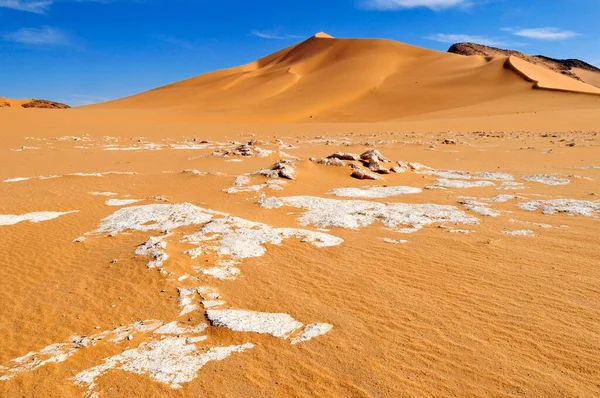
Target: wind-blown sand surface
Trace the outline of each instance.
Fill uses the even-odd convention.
[[[312,50],[297,60],[288,52],[270,58],[273,87],[266,87],[258,65],[243,79],[229,77],[231,71],[198,78],[198,84],[230,89],[220,104],[210,91],[172,86],[113,103],[68,110],[1,110],[0,131],[0,397],[237,396],[597,396],[600,392],[600,271],[598,264],[600,224],[600,149],[598,96],[536,89],[502,61],[446,55],[399,45],[415,58],[396,57],[397,43],[376,41],[385,73],[343,88],[328,80],[347,62],[365,68],[361,41],[318,44],[328,55]],[[380,89],[347,102],[384,75],[387,83],[415,80],[382,61],[391,58],[406,63],[423,62],[414,72],[440,82],[440,87],[420,90]],[[327,75],[318,89],[287,75]],[[228,105],[233,119],[246,124],[226,124],[216,116]],[[377,180],[357,180],[350,176],[355,169],[376,174]],[[350,160],[374,148],[362,160]]]

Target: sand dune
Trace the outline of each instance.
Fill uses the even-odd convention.
[[[259,122],[312,121],[349,121],[356,122],[392,120],[407,116],[475,105],[490,101],[507,100],[514,111],[532,101],[531,87],[577,93],[600,94],[599,89],[510,57],[466,57],[424,49],[388,40],[370,39],[336,39],[324,34],[317,34],[307,40],[242,66],[206,74],[116,101],[91,106],[98,109],[131,108],[135,109],[156,108],[176,109],[210,122],[237,121]]]

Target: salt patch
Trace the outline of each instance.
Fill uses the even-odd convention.
[[[205,269],[198,269],[198,272],[203,275],[212,277],[219,280],[235,280],[238,275],[240,274],[241,270],[235,267],[228,266],[230,267],[213,267]]]
[[[533,232],[532,230],[524,229],[522,230],[503,230],[502,233],[507,235],[516,236],[533,236]]]
[[[503,181],[510,181],[515,180],[513,176],[509,174],[500,172],[472,172],[468,171],[448,170],[427,170],[425,171],[420,171],[419,174],[431,175],[439,177],[445,179],[452,179],[467,180],[471,179],[480,180]]]
[[[114,206],[116,207],[121,206],[125,206],[140,202],[140,200],[134,199],[109,199],[104,203],[108,206]]]
[[[539,175],[528,175],[522,176],[522,179],[529,182],[535,182],[540,183],[545,185],[556,186],[568,185],[571,181],[568,179],[561,176],[555,175],[537,174]]]
[[[90,192],[90,195],[97,196],[115,196],[119,194],[112,192],[111,192]]]
[[[145,321],[141,322],[137,322],[128,326],[122,326],[110,331],[104,331],[100,333],[88,336],[74,336],[70,337],[68,342],[51,344],[36,352],[30,352],[11,361],[14,365],[13,367],[4,367],[0,366],[0,380],[8,380],[20,373],[33,371],[48,364],[64,362],[79,350],[84,348],[96,346],[100,341],[105,340],[114,343],[119,343],[125,340],[125,338],[133,333],[138,332],[146,333],[155,329],[163,324],[159,321]]]
[[[111,215],[102,220],[100,225],[93,233],[105,233],[116,234],[128,230],[148,231],[155,230],[169,230],[178,228],[184,226],[196,224],[203,224],[211,220],[214,215],[220,213],[210,210],[204,209],[188,203],[181,204],[156,204],[135,206],[120,209]]]
[[[420,230],[423,226],[436,223],[476,224],[480,221],[453,206],[430,204],[419,204],[385,203],[356,200],[341,200],[307,196],[296,196],[279,198],[284,205],[307,210],[297,219],[302,225],[314,225],[321,228],[335,227],[355,229],[368,226],[378,221],[387,227],[402,232],[407,232],[406,229],[399,229],[402,225],[414,231]]]
[[[160,237],[151,237],[145,242],[137,247],[135,251],[136,255],[151,257],[153,259],[147,263],[147,268],[157,268],[162,267],[163,263],[168,259],[168,255],[165,250],[168,244],[164,241],[165,235]]]
[[[543,214],[551,215],[557,213],[566,213],[570,215],[580,215],[588,217],[592,217],[595,213],[600,212],[600,201],[593,201],[595,202],[581,200],[567,199],[555,199],[553,200],[543,200],[524,202],[518,204],[519,208],[526,211],[534,211],[541,210]]]
[[[21,222],[28,221],[33,223],[37,223],[54,219],[64,215],[76,213],[79,211],[77,210],[73,211],[65,212],[35,212],[19,215],[0,215],[0,226],[9,225],[13,225]]]
[[[198,371],[210,361],[219,361],[228,357],[232,354],[242,352],[250,349],[255,346],[249,343],[245,344],[220,347],[214,347],[205,352],[199,351],[195,344],[185,337],[168,337],[161,340],[142,343],[139,347],[105,359],[102,364],[80,372],[72,378],[76,385],[88,388],[87,396],[94,396],[95,383],[97,379],[111,370],[120,370],[147,376],[157,381],[168,385],[173,388],[180,388],[181,384],[190,382],[197,377]]]
[[[152,332],[155,334],[162,335],[179,335],[194,334],[198,334],[202,332],[207,328],[207,324],[200,324],[196,326],[192,327],[186,326],[179,326],[177,321],[173,321],[162,326]]]
[[[182,308],[179,315],[180,316],[196,311],[199,307],[198,304],[193,304],[193,299],[197,291],[195,288],[178,288],[179,297],[178,298],[178,302],[181,308]]]
[[[529,189],[523,183],[517,182],[502,182],[500,186],[495,189],[498,190],[503,191],[516,190],[520,190]]]
[[[541,223],[522,221],[523,220],[510,219],[509,222],[514,223],[529,225],[537,227],[546,229],[550,229],[554,227],[553,226],[545,223]]]
[[[405,244],[409,242],[406,240],[400,240],[388,238],[381,239],[384,241],[384,242],[392,244]]]
[[[235,258],[242,258],[259,257],[265,254],[266,250],[264,244],[280,245],[283,240],[294,237],[318,247],[325,247],[336,246],[343,243],[343,239],[324,233],[292,228],[274,228],[267,225],[246,220],[236,217],[229,216],[212,220],[204,225],[198,232],[184,237],[182,241],[202,246],[207,249],[214,251],[220,256],[227,256]]]
[[[468,210],[472,211],[483,216],[493,217],[497,217],[501,214],[498,210],[491,209],[487,203],[476,201],[469,200],[465,201],[458,202],[461,204]]]
[[[230,309],[226,310],[206,310],[207,317],[214,326],[223,327],[234,331],[245,332],[250,332],[266,334],[285,339],[290,334],[304,325],[294,319],[289,315],[284,313],[268,313],[245,310],[239,310]]]
[[[295,337],[291,339],[291,344],[296,344],[308,341],[315,337],[317,337],[325,334],[332,330],[333,325],[325,323],[312,323],[307,325],[301,333]]]
[[[441,187],[459,189],[481,187],[486,187],[495,186],[494,182],[488,181],[468,181],[458,180],[442,179],[438,179],[434,181],[434,185]]]
[[[339,188],[329,191],[330,194],[343,197],[364,198],[383,198],[400,195],[422,193],[421,189],[407,186],[393,186],[391,187],[381,187],[359,188]]]

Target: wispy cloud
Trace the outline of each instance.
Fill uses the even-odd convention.
[[[282,33],[277,30],[258,30],[254,29],[250,31],[251,35],[261,38],[266,39],[283,40],[288,39],[296,39],[303,38],[304,36]]]
[[[573,38],[581,35],[575,32],[554,27],[543,27],[541,28],[531,28],[527,29],[513,28],[503,28],[502,30],[512,33],[514,35],[531,39],[542,40],[563,40]]]
[[[57,29],[46,26],[41,28],[22,28],[16,31],[2,34],[0,36],[1,40],[30,45],[66,45],[70,43],[69,37],[63,32]]]
[[[362,8],[385,11],[389,11],[416,8],[428,8],[434,10],[441,10],[456,7],[470,7],[474,2],[470,0],[358,0],[357,5]]]
[[[427,36],[426,39],[440,42],[447,43],[469,42],[489,46],[499,46],[506,45],[506,43],[501,41],[490,38],[483,36],[472,35],[464,34],[447,34],[440,33]]]
[[[41,14],[45,13],[49,7],[53,4],[53,0],[0,0],[0,8],[7,8],[16,10]]]

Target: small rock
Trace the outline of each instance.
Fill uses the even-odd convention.
[[[113,259],[111,262],[111,264],[115,264],[118,263],[118,259]]]
[[[456,141],[458,140],[452,139],[447,138],[442,141],[442,144],[449,145],[455,145],[459,142]]]
[[[334,159],[333,158],[341,160],[347,160],[356,161],[360,159],[360,156],[356,154],[339,152],[337,152],[327,157],[330,159]]]
[[[568,147],[572,147],[576,146],[576,143],[574,142],[572,142],[565,145]]]

